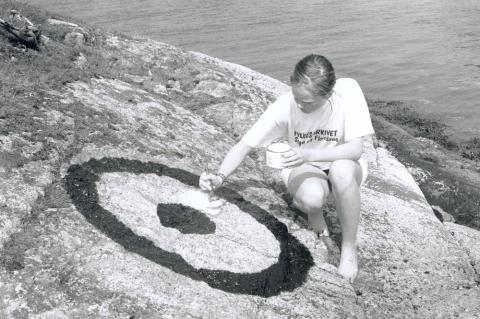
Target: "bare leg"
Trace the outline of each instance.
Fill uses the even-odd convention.
[[[332,163],[329,176],[332,185],[333,193],[335,197],[337,212],[340,221],[342,232],[341,257],[338,272],[352,283],[358,272],[358,267],[356,243],[356,239],[360,213],[360,191],[359,191],[362,175],[361,167],[357,162],[349,160],[340,160]]]
[[[308,218],[309,224],[312,229],[319,238],[323,236],[329,236],[329,232],[328,227],[325,221],[324,215],[322,210],[320,209],[321,210],[317,211],[308,214]]]
[[[293,169],[289,176],[288,185],[288,189],[294,200],[294,204],[301,210],[308,215],[309,224],[313,231],[319,236],[328,236],[328,229],[323,215],[322,208],[325,202],[329,192],[328,186],[327,177],[323,171],[310,165],[303,165],[294,169]]]

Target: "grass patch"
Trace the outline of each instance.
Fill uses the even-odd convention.
[[[480,159],[480,138],[478,137],[473,137],[460,146],[459,149],[460,152],[462,157],[472,160],[479,161]]]
[[[14,169],[21,167],[30,162],[43,161],[54,161],[57,153],[62,159],[70,156],[77,146],[89,140],[91,132],[104,132],[105,142],[115,138],[104,126],[117,119],[107,112],[99,114],[92,110],[84,107],[77,102],[65,104],[50,91],[63,91],[67,83],[78,81],[89,82],[91,78],[121,78],[125,72],[118,66],[117,57],[121,54],[105,44],[108,33],[87,27],[79,23],[17,1],[7,0],[0,0],[0,18],[13,24],[18,28],[23,23],[10,19],[10,10],[15,10],[34,24],[39,25],[43,35],[47,40],[42,41],[39,51],[17,46],[0,31],[0,106],[0,136],[6,136],[8,140],[22,140],[25,145],[13,146],[13,151],[1,151],[0,160],[6,164],[5,177]],[[87,35],[83,46],[75,47],[64,43],[63,38],[73,29],[63,26],[53,25],[46,21],[51,18],[79,24],[80,30]],[[23,177],[28,184],[36,182],[29,177],[30,172],[26,170]],[[81,55],[88,61],[80,67],[75,63]],[[52,124],[51,114],[62,114],[59,121]],[[38,150],[23,154],[25,150],[32,149],[36,145],[40,145]],[[64,120],[73,118],[73,122]]]
[[[103,54],[104,48],[104,38],[101,33],[94,29],[82,27],[86,35],[86,44],[80,48],[69,46],[63,43],[63,38],[71,29],[47,23],[47,19],[54,17],[58,19],[62,18],[20,2],[7,0],[0,0],[0,17],[5,20],[9,20],[9,13],[12,9],[16,10],[35,24],[40,26],[43,35],[49,39],[41,47],[41,51],[23,50],[11,44],[4,35],[0,35],[0,71],[3,76],[0,80],[1,96],[9,99],[28,94],[30,98],[43,89],[58,89],[66,83],[78,80],[87,80],[93,77],[115,77],[115,73],[110,66],[112,62]],[[88,61],[82,69],[78,67],[73,63],[81,54],[86,57]]]

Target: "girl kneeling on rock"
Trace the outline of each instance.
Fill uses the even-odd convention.
[[[274,141],[284,139],[293,147],[283,155],[283,167],[281,174],[295,205],[307,214],[310,226],[320,236],[329,236],[322,210],[329,194],[333,193],[342,232],[341,257],[338,272],[352,282],[355,278],[358,270],[356,239],[360,213],[360,186],[367,177],[367,163],[362,157],[364,137],[374,133],[366,101],[360,87],[355,80],[348,78],[337,79],[332,65],[324,56],[311,54],[298,62],[290,79],[292,88],[272,103],[238,143],[232,147],[223,160],[217,174],[201,174],[199,185],[203,190],[211,191],[219,187],[227,176],[233,173],[253,148],[265,147]]]

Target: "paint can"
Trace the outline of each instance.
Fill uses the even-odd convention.
[[[285,142],[276,142],[269,144],[266,149],[266,161],[268,166],[274,168],[279,169],[284,168],[283,163],[283,154],[284,154],[292,149],[290,145]]]

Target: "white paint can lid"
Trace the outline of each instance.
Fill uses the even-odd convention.
[[[270,152],[277,153],[284,153],[290,150],[291,148],[292,147],[288,144],[283,142],[275,142],[267,146],[267,150]]]

